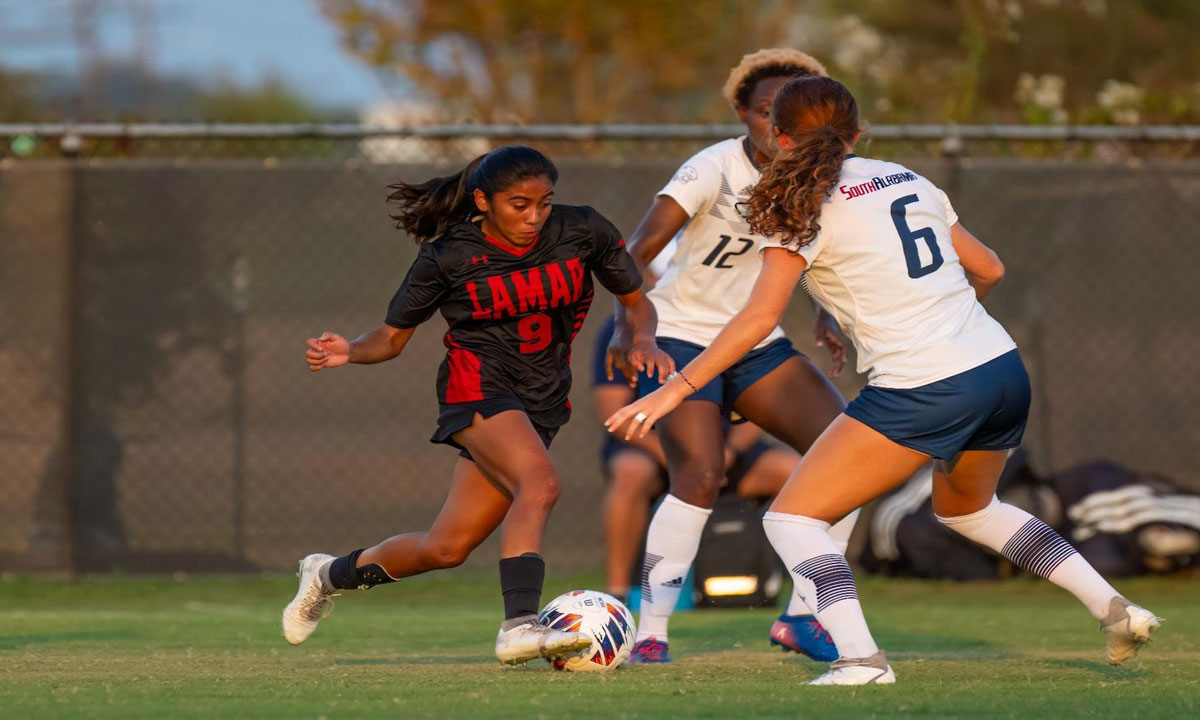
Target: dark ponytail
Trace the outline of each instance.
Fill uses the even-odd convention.
[[[533,148],[522,146],[504,146],[476,158],[458,173],[414,184],[399,182],[388,186],[388,202],[399,207],[398,213],[390,216],[396,221],[398,229],[402,229],[420,245],[434,240],[455,224],[468,220],[470,216],[478,212],[474,199],[474,190],[479,189],[489,199],[520,181],[537,177],[548,177],[553,185],[558,179],[558,171],[549,158]]]

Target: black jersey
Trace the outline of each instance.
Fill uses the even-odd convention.
[[[570,344],[582,326],[593,298],[592,273],[612,293],[623,296],[641,287],[642,279],[618,231],[608,220],[589,207],[554,205],[535,243],[519,250],[485,235],[476,223],[463,222],[433,241],[423,246],[389,307],[386,322],[396,328],[416,327],[439,309],[449,326],[443,342],[449,350],[438,375],[438,397],[442,404],[472,402],[501,397],[516,397],[534,422],[547,427],[561,426],[570,416]]]

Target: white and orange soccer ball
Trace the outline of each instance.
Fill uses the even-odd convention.
[[[540,623],[557,630],[588,633],[592,638],[592,646],[580,653],[572,656],[552,659],[551,663],[556,669],[580,672],[606,672],[623,664],[630,656],[636,632],[633,616],[625,605],[611,595],[591,590],[575,590],[560,595],[545,606],[539,617]]]

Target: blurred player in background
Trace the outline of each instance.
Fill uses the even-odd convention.
[[[632,572],[646,529],[653,502],[667,491],[669,483],[665,456],[657,436],[653,434],[628,440],[605,432],[601,459],[607,486],[602,511],[605,532],[607,592],[626,602],[629,596]],[[725,439],[725,482],[722,492],[734,492],[746,499],[771,498],[780,490],[800,458],[793,450],[766,442],[762,429],[744,421],[729,426]],[[614,318],[609,317],[597,337],[593,360],[593,395],[597,413],[602,422],[620,408],[636,399],[636,393],[622,373],[613,370],[611,378],[606,369],[607,346],[613,333]]]
[[[589,634],[554,631],[536,622],[546,567],[540,553],[544,527],[561,485],[546,449],[570,414],[570,344],[583,323],[593,297],[592,274],[626,307],[637,336],[625,365],[666,376],[672,364],[654,343],[655,312],[640,289],[642,279],[616,228],[591,208],[551,204],[558,172],[549,159],[530,147],[503,147],[480,157],[459,173],[419,184],[396,183],[389,199],[400,207],[397,222],[421,248],[390,305],[383,325],[351,342],[331,332],[308,340],[306,358],[312,372],[353,363],[378,363],[398,357],[418,326],[439,310],[450,326],[443,341],[449,350],[438,374],[439,418],[432,440],[461,450],[446,503],[430,530],[403,534],[337,558],[316,553],[301,560],[299,592],[282,614],[286,641],[298,645],[311,635],[338,590],[365,589],[431,570],[457,566],[501,524],[499,573],[506,616],[496,642],[496,657],[508,664],[572,653],[591,645]],[[347,497],[348,504],[370,502],[370,498]]]
[[[748,303],[706,349],[657,391],[615,414],[608,425],[642,433],[773,332],[802,276],[806,290],[837,318],[856,345],[860,371],[870,371],[868,385],[812,446],[763,520],[765,531],[809,606],[833,638],[842,657],[810,685],[892,684],[896,678],[866,625],[849,565],[828,532],[831,524],[899,484],[932,458],[936,459],[932,499],[937,519],[952,529],[1076,595],[1107,634],[1107,659],[1116,665],[1133,656],[1160,622],[1152,613],[1126,600],[1059,534],[1029,513],[998,500],[994,490],[1011,450],[1019,446],[1026,424],[1031,395],[1028,377],[1013,339],[979,304],[1004,274],[1000,260],[962,226],[946,195],[927,180],[898,164],[856,157],[852,151],[861,134],[856,101],[845,87],[827,77],[805,77],[789,81],[776,97],[771,115],[781,148],[752,192],[745,213],[753,230],[771,238],[764,246],[762,270]]]
[[[759,241],[733,207],[759,179],[759,167],[775,153],[768,112],[776,92],[791,77],[826,74],[820,62],[800,51],[768,48],[745,56],[729,75],[723,93],[747,127],[747,135],[711,145],[688,160],[660,192],[630,240],[630,253],[645,268],[673,238],[678,246],[669,270],[649,294],[657,309],[659,346],[681,366],[699,354],[746,303],[761,263],[757,250]],[[630,663],[669,663],[668,624],[725,474],[724,420],[734,411],[802,454],[842,409],[845,401],[830,381],[776,328],[727,373],[702,388],[657,428],[669,470],[671,490],[656,510],[647,535],[637,640]],[[823,629],[795,596],[770,631],[772,641],[817,659],[832,660],[838,656]],[[819,314],[816,339],[832,351],[835,376],[845,362],[845,345],[831,317]],[[832,531],[840,547],[847,546],[855,519],[852,515]],[[614,349],[628,348],[628,336],[619,313]],[[659,385],[653,377],[639,380],[639,394],[646,395]]]

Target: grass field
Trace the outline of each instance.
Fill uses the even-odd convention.
[[[672,666],[626,667],[605,675],[554,673],[544,663],[504,669],[490,656],[500,605],[493,576],[461,572],[420,578],[338,599],[338,608],[304,647],[290,648],[279,636],[277,615],[296,587],[291,577],[156,579],[107,578],[73,584],[23,579],[0,581],[0,718],[80,717],[441,717],[588,717],[879,717],[927,715],[973,717],[1195,717],[1200,714],[1200,603],[1194,580],[1144,580],[1120,583],[1126,593],[1168,619],[1156,640],[1127,666],[1112,669],[1103,662],[1103,640],[1095,624],[1069,596],[1046,583],[1031,581],[968,585],[871,579],[860,582],[860,593],[879,643],[888,651],[899,680],[895,687],[811,688],[800,684],[820,671],[821,665],[767,649],[766,635],[773,611],[694,611],[678,615],[672,627]],[[546,597],[574,586],[597,586],[595,577],[553,582]]]

